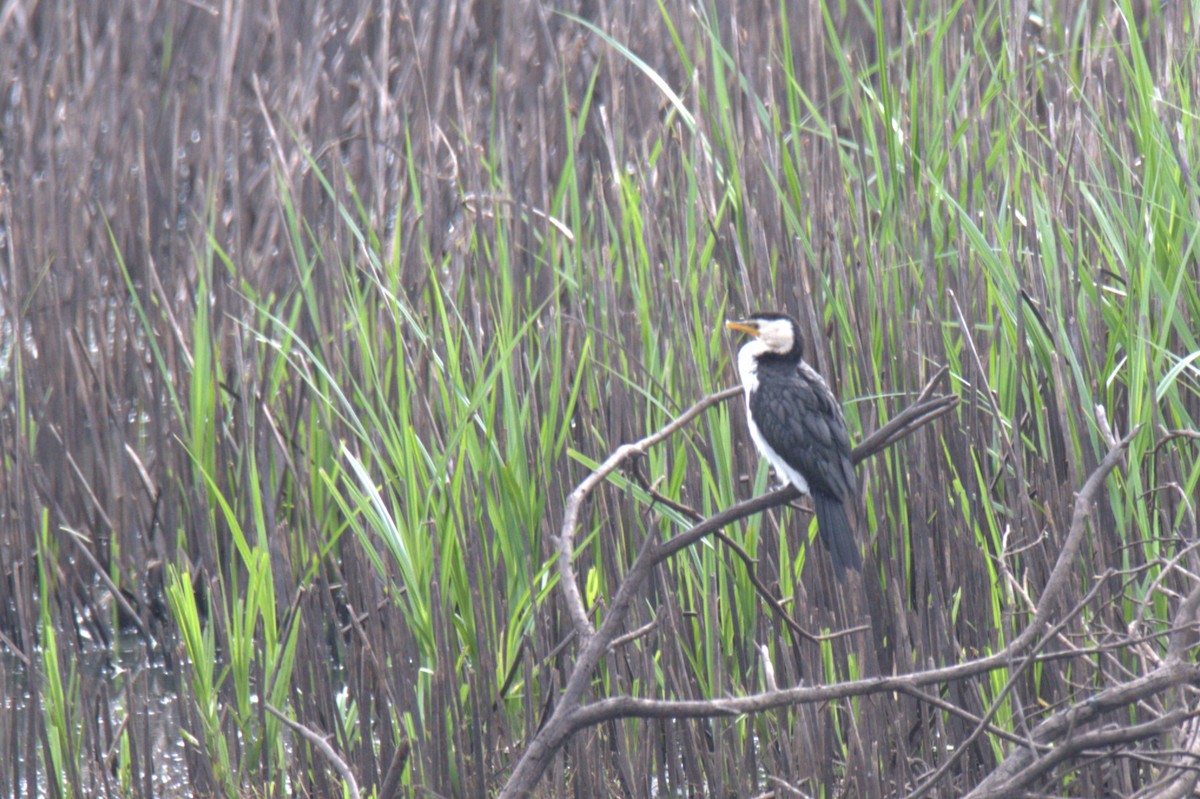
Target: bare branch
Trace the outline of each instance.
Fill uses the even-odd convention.
[[[735,505],[660,543],[648,536],[617,591],[598,630],[593,629],[580,595],[571,558],[580,508],[590,493],[623,463],[671,435],[706,408],[738,394],[735,388],[704,398],[670,424],[642,440],[619,448],[571,493],[558,542],[559,577],[580,642],[580,652],[551,716],[530,742],[499,796],[522,796],[531,791],[557,751],[574,732],[599,723],[627,717],[684,719],[729,716],[866,695],[905,693],[927,702],[923,687],[966,679],[1000,668],[1012,669],[1014,657],[1024,659],[1009,679],[1009,687],[1084,604],[1080,603],[1047,634],[1053,610],[1060,600],[1079,555],[1092,507],[1108,474],[1119,463],[1136,430],[1115,444],[1078,492],[1068,534],[1046,585],[1032,608],[1032,619],[1014,640],[997,653],[958,664],[903,675],[883,676],[835,684],[778,688],[767,678],[768,691],[739,697],[702,700],[661,700],[624,696],[605,698],[583,706],[582,699],[600,659],[620,634],[626,612],[651,570],[660,562],[735,521],[795,499],[799,493],[790,486]],[[1125,732],[1102,729],[1078,735],[1069,749],[1059,742],[1067,731],[1080,729],[1103,713],[1137,702],[1200,677],[1200,668],[1181,657],[1195,631],[1189,621],[1200,611],[1200,588],[1179,607],[1183,627],[1171,635],[1170,656],[1158,670],[1100,692],[1086,702],[1061,709],[1036,727],[1028,741],[1004,734],[1017,749],[976,791],[983,797],[1018,792],[1059,762],[1092,749],[1159,732],[1190,717],[1187,711],[1172,712]],[[852,456],[857,463],[955,407],[954,397],[925,398],[939,371],[916,402],[856,448]],[[976,725],[972,739],[986,731],[996,732],[991,723],[1003,693],[981,718],[934,701],[942,710],[968,716]],[[918,794],[935,784],[953,762],[953,758],[918,789]]]
[[[1158,734],[1192,716],[1192,712],[1185,710],[1174,711],[1143,725],[1135,725],[1115,734],[1083,733],[1078,731],[1103,714],[1120,709],[1167,690],[1200,679],[1200,666],[1176,660],[1168,662],[1146,675],[1101,691],[1086,701],[1066,707],[1041,723],[1032,732],[1033,743],[1046,745],[1059,741],[1050,754],[1040,757],[1028,748],[1015,751],[974,790],[967,797],[974,799],[1009,796],[1024,789],[1055,765],[1090,748],[1137,740]]]
[[[739,394],[741,387],[734,387],[708,396],[697,402],[680,416],[654,433],[634,443],[621,446],[581,482],[570,494],[565,506],[562,528],[556,542],[558,556],[559,586],[563,591],[569,613],[580,640],[586,642],[595,632],[587,613],[577,582],[573,567],[574,535],[581,506],[593,490],[624,462],[632,456],[644,454],[650,447],[664,440],[683,427],[704,410]]]
[[[1003,652],[950,666],[900,675],[875,677],[838,683],[796,687],[752,694],[740,697],[704,700],[659,700],[625,696],[602,699],[580,708],[575,717],[575,729],[622,718],[701,718],[737,715],[760,712],[786,706],[821,703],[862,696],[918,691],[924,686],[954,682],[1006,667],[1008,663]]]
[[[1179,738],[1184,740],[1184,750],[1171,753],[1176,758],[1176,762],[1168,764],[1165,773],[1161,779],[1138,794],[1139,799],[1181,799],[1194,796],[1195,790],[1200,778],[1200,768],[1197,764],[1200,760],[1200,720],[1193,718],[1181,725]]]
[[[671,423],[634,443],[622,445],[573,490],[566,503],[563,522],[556,544],[559,583],[580,644],[579,654],[553,712],[528,745],[499,795],[502,799],[523,796],[533,789],[553,756],[572,733],[581,727],[581,700],[599,661],[620,633],[629,605],[654,566],[687,546],[737,520],[785,503],[800,495],[791,486],[739,504],[696,525],[656,547],[654,538],[648,535],[616,593],[599,629],[593,628],[580,592],[573,563],[575,533],[582,505],[599,484],[630,458],[644,454],[650,447],[668,438],[706,409],[742,393],[739,386],[704,397]],[[942,369],[928,382],[918,401],[852,452],[855,464],[950,410],[958,401],[953,397],[925,399],[935,382],[946,372]]]
[[[270,704],[265,704],[266,710],[276,717],[288,727],[311,743],[329,762],[338,773],[345,785],[351,799],[358,799],[360,794],[357,782],[350,767],[328,742],[328,736],[324,736],[308,727],[290,718]]]

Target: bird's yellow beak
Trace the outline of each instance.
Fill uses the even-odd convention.
[[[730,330],[735,330],[755,337],[759,337],[759,331],[755,322],[741,321],[725,321],[725,327]]]

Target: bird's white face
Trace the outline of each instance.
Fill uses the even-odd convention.
[[[783,354],[791,351],[794,344],[794,329],[791,320],[785,319],[778,319],[774,320],[758,320],[758,337],[770,352]]]
[[[795,343],[795,334],[792,322],[788,319],[764,319],[753,318],[743,322],[727,322],[726,326],[731,329],[737,330],[753,336],[761,342],[763,351],[778,354],[785,354],[791,351]]]

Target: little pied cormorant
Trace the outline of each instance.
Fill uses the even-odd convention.
[[[757,449],[771,463],[779,477],[813,499],[820,535],[831,554],[837,577],[842,580],[846,568],[861,569],[861,558],[846,507],[855,500],[857,488],[848,436],[840,405],[822,377],[803,360],[804,343],[798,324],[785,314],[759,312],[742,321],[726,321],[726,327],[753,336],[738,352],[738,368],[746,397],[748,427]]]

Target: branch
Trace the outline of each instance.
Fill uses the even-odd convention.
[[[1103,690],[1084,702],[1073,704],[1055,713],[1035,727],[1030,737],[1035,744],[1052,744],[1093,721],[1102,714],[1123,708],[1175,687],[1200,681],[1200,666],[1191,662],[1187,648],[1177,643],[1194,635],[1200,604],[1200,584],[1180,604],[1173,624],[1174,628],[1164,663],[1145,675]],[[1007,796],[1018,792],[1067,757],[1096,745],[1096,740],[1088,740],[1088,735],[1076,734],[1054,748],[1050,754],[1040,757],[1028,749],[1019,749],[1010,754],[969,796],[973,799]],[[1195,715],[1189,711],[1177,719],[1173,711],[1154,721],[1172,720],[1166,726],[1173,726]],[[1162,730],[1156,730],[1133,740],[1159,734]],[[1073,744],[1078,740],[1084,741],[1077,749]],[[1131,733],[1138,728],[1130,727]]]
[[[856,697],[901,692],[916,696],[922,687],[959,681],[1008,666],[1008,658],[1003,652],[954,665],[900,675],[867,678],[844,682],[765,691],[740,697],[708,700],[661,700],[625,696],[602,699],[578,709],[575,730],[605,722],[625,718],[703,718],[729,716],[760,712],[786,706],[822,703]]]
[[[586,611],[573,568],[574,536],[580,509],[584,501],[600,483],[630,457],[643,454],[652,446],[662,441],[687,424],[696,416],[708,408],[741,393],[741,387],[733,387],[706,397],[693,405],[679,417],[654,433],[634,443],[621,446],[581,482],[568,497],[564,510],[564,518],[560,536],[556,539],[557,561],[560,583],[574,627],[581,640],[585,642],[595,633]]]
[[[360,794],[356,779],[345,760],[340,757],[327,740],[328,736],[324,736],[308,727],[290,718],[270,704],[265,704],[266,710],[276,717],[288,727],[311,743],[330,763],[341,777],[351,799],[359,799]]]
[[[921,699],[923,686],[958,681],[1001,668],[1012,669],[1014,657],[1023,658],[1008,682],[1005,693],[1054,634],[1043,636],[1079,556],[1092,507],[1109,473],[1116,467],[1137,430],[1116,442],[1078,492],[1067,537],[1026,627],[998,653],[958,664],[919,672],[824,685],[777,689],[770,679],[765,692],[735,698],[669,701],[622,696],[581,704],[597,664],[619,636],[627,610],[652,569],[667,558],[737,520],[789,502],[800,495],[791,485],[733,506],[658,544],[648,535],[617,591],[598,631],[592,626],[579,591],[572,559],[574,534],[583,502],[617,467],[673,434],[706,409],[741,392],[737,387],[705,397],[668,425],[637,442],[620,447],[569,495],[557,548],[560,583],[582,647],[551,716],[530,742],[499,797],[523,796],[532,791],[550,761],[574,731],[619,718],[703,718],[734,715],[874,694],[902,692]],[[1018,747],[971,795],[976,796],[1012,795],[1066,759],[1099,746],[1110,746],[1152,735],[1192,717],[1188,711],[1173,712],[1125,731],[1100,730],[1076,735],[1071,746],[1055,745],[1062,737],[1104,714],[1200,677],[1200,668],[1183,657],[1194,634],[1191,623],[1200,609],[1200,587],[1180,607],[1178,631],[1172,637],[1166,661],[1151,673],[1101,692],[1085,702],[1062,709],[1037,726],[1026,741],[1004,736]],[[935,375],[915,402],[855,448],[851,456],[855,465],[955,407],[956,397],[927,397],[944,370]],[[926,792],[946,774],[966,746],[956,747],[956,754],[916,790],[918,796]],[[972,740],[988,730],[1003,693],[976,722]]]
[[[1103,714],[1121,709],[1167,690],[1200,680],[1200,665],[1177,660],[1166,663],[1144,676],[1109,688],[1080,703],[1072,705],[1056,713],[1033,729],[1030,741],[1040,747],[1046,747],[1061,739],[1065,740],[1054,745],[1043,755],[1029,748],[1019,749],[1012,754],[968,795],[968,799],[990,799],[1018,794],[1051,769],[1067,759],[1092,748],[1133,742],[1157,735],[1195,715],[1193,711],[1180,709],[1140,725],[1124,727],[1114,732],[1105,730],[1083,733],[1077,731]]]
[[[573,564],[574,537],[583,503],[608,476],[630,458],[644,454],[651,447],[671,436],[708,408],[742,393],[741,387],[734,387],[705,397],[667,425],[635,443],[620,446],[572,491],[565,505],[563,522],[556,544],[559,585],[580,644],[580,652],[551,715],[529,743],[498,797],[506,799],[530,794],[557,751],[580,725],[581,701],[599,661],[620,634],[626,612],[654,566],[689,545],[739,519],[785,503],[800,495],[790,486],[736,505],[698,524],[656,547],[653,535],[648,535],[613,599],[598,630],[590,623]],[[958,398],[951,396],[926,399],[936,383],[947,371],[943,368],[927,383],[915,403],[857,447],[851,455],[856,464],[954,408]]]

